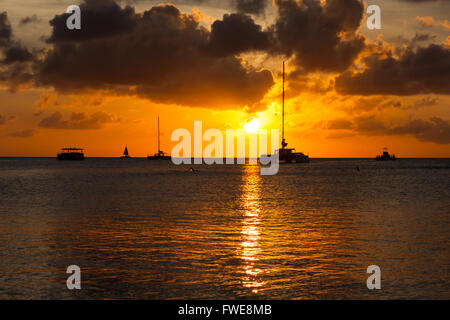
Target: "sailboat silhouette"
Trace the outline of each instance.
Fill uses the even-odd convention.
[[[131,158],[129,154],[129,152],[127,147],[126,145],[124,152],[123,151],[123,156],[120,158],[124,159],[128,159]]]
[[[310,163],[310,157],[301,152],[295,152],[295,148],[287,148],[288,144],[285,138],[285,80],[285,62],[283,62],[283,80],[282,103],[282,136],[281,149],[275,150],[275,154],[279,154],[279,161],[285,163]]]
[[[291,163],[293,162],[298,163],[309,163],[310,161],[309,156],[301,152],[295,152],[295,148],[287,148],[288,144],[285,138],[285,63],[283,60],[283,83],[282,106],[282,138],[281,149],[276,150],[279,154],[279,158],[280,162]]]
[[[153,155],[155,156],[148,156],[147,159],[150,160],[171,160],[171,157],[167,155],[166,154],[166,153],[161,150],[160,145],[160,120],[158,116],[158,152]]]

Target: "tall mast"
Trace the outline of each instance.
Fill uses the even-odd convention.
[[[158,153],[159,153],[161,149],[160,148],[160,120],[158,115]]]
[[[285,138],[284,139],[285,129],[284,125],[285,111],[285,63],[283,60],[283,85],[282,102],[282,144],[284,144]],[[284,149],[284,146],[283,147]]]

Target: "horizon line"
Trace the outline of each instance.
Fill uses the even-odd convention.
[[[320,156],[316,157],[310,157],[310,159],[375,159],[376,156],[366,157],[368,156],[351,156],[347,157],[335,156]],[[397,160],[404,159],[450,159],[450,156],[442,156],[444,157],[436,156],[406,156],[404,157],[397,158]],[[38,158],[55,159],[58,157],[50,156],[1,156],[0,154],[0,159],[17,158]],[[121,159],[121,156],[91,156],[89,157],[84,157],[87,159]],[[230,158],[224,157],[223,160],[228,159],[243,159],[247,160],[252,159],[260,159],[260,157],[254,158],[247,157],[243,158],[238,157]],[[147,159],[148,156],[135,156],[134,158],[132,155],[130,159]],[[173,157],[176,159],[189,159],[193,160],[195,157],[188,158],[180,157]],[[202,157],[201,159],[222,159],[220,158],[206,158]]]

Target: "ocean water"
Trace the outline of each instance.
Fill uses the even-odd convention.
[[[54,159],[0,159],[0,299],[19,299],[385,299],[450,299],[450,159],[401,159],[395,162],[378,162],[368,159],[313,159],[310,164],[281,165],[278,176],[260,176],[258,165],[226,166],[196,166],[199,172],[186,172],[187,166],[178,167],[166,162],[154,162],[143,159],[89,159],[83,162],[59,162]],[[366,286],[367,268],[370,264],[381,267],[382,290],[369,291]],[[68,265],[80,265],[82,290],[69,291],[66,286]]]

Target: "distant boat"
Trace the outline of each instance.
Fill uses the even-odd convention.
[[[79,148],[63,148],[62,150],[61,148],[61,153],[57,154],[57,159],[60,160],[73,160],[71,161],[85,160],[83,149]]]
[[[127,159],[131,158],[128,151],[127,147],[126,145],[124,152],[123,151],[123,156],[120,157],[123,159]]]
[[[396,160],[396,156],[394,155],[390,155],[387,148],[386,147],[383,149],[383,153],[382,155],[378,155],[376,158],[377,161],[394,161]]]
[[[150,160],[171,160],[171,157],[167,155],[166,154],[165,152],[161,151],[160,144],[160,121],[158,116],[158,152],[156,153],[152,156],[148,156],[147,159]]]
[[[285,115],[285,62],[283,62],[283,83],[282,106],[282,148],[275,151],[275,154],[279,155],[279,162],[290,163],[294,162],[297,163],[310,163],[310,157],[301,152],[295,152],[295,149],[291,148],[287,148],[288,144],[285,138],[285,127],[284,123]]]

